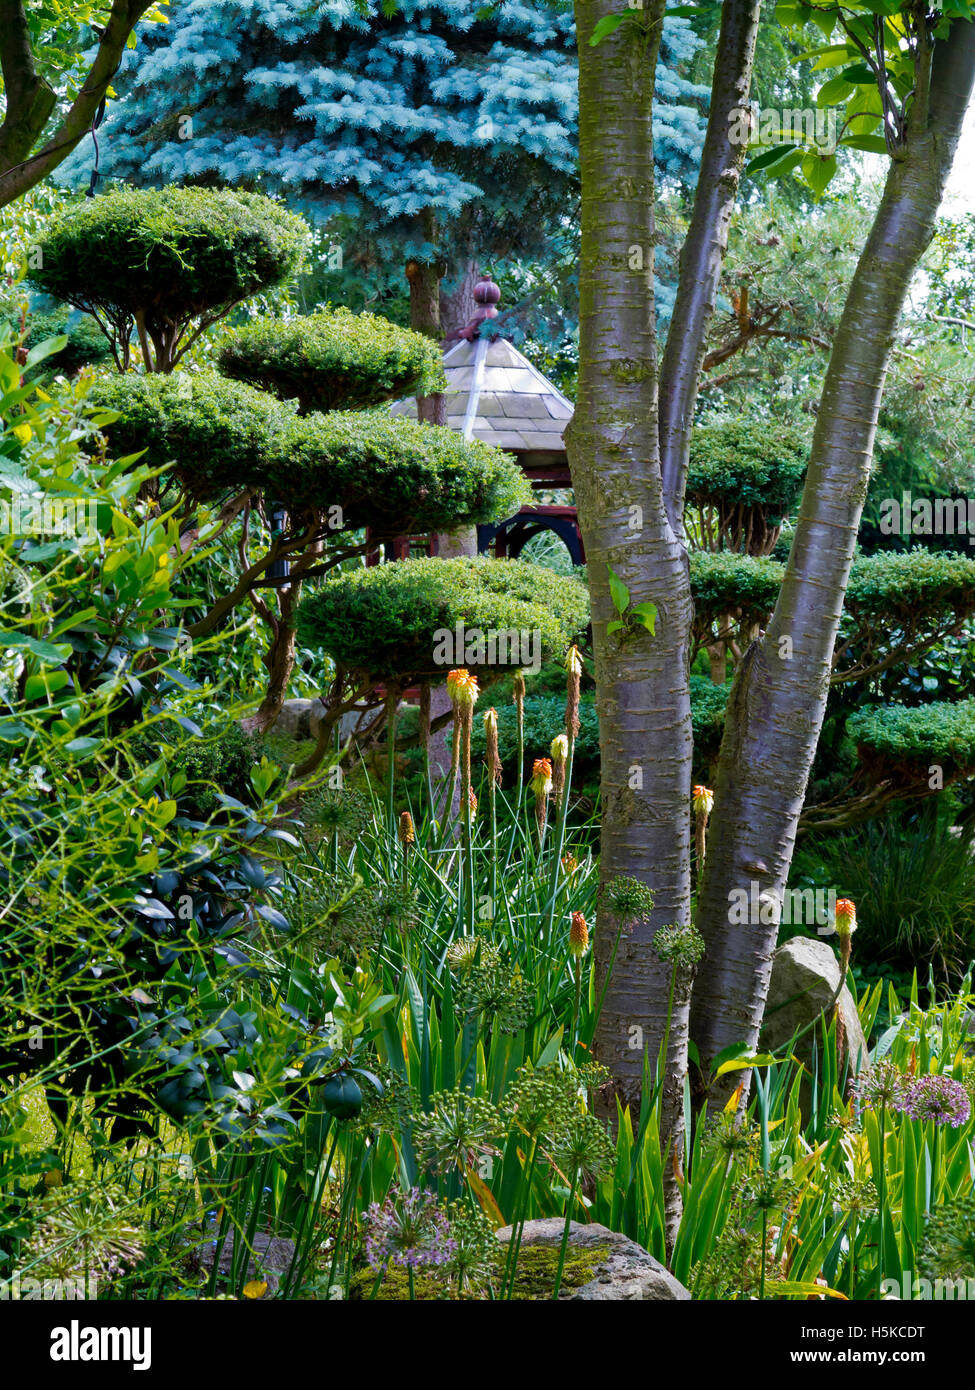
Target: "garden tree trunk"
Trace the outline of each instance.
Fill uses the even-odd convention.
[[[443,337],[440,313],[440,289],[444,268],[440,262],[422,262],[413,258],[406,263],[405,272],[410,288],[410,310],[411,328],[439,342]],[[417,397],[418,419],[422,422],[437,425],[447,425],[445,400],[442,392],[425,397]],[[424,230],[428,240],[434,242],[436,231],[432,214],[428,213],[424,215]]]
[[[454,834],[459,830],[460,804],[459,780],[455,787],[450,784],[452,761],[446,738],[453,731],[452,721],[442,730],[434,733],[431,737],[429,751],[432,785],[437,802],[452,819]],[[477,552],[477,535],[475,527],[464,527],[437,536],[439,556],[446,558],[462,556],[475,556]],[[451,704],[446,683],[432,688],[430,693],[431,721],[451,710]],[[456,666],[464,666],[463,657],[457,657]],[[450,805],[446,804],[449,795]]]
[[[661,466],[666,506],[675,532],[683,536],[683,512],[695,407],[703,372],[707,332],[712,320],[747,145],[732,138],[738,124],[732,117],[748,105],[761,0],[725,0],[714,63],[709,119],[690,222],[679,260],[678,290],[660,368],[659,397],[659,431]]]
[[[580,268],[580,375],[576,410],[566,438],[589,564],[600,732],[602,817],[601,888],[618,875],[637,877],[656,895],[652,917],[624,937],[607,984],[617,926],[602,907],[595,944],[598,990],[607,987],[594,1045],[619,1097],[636,1105],[640,1095],[645,1054],[655,1063],[667,1020],[670,971],[654,954],[652,938],[664,924],[688,925],[690,914],[690,794],[692,741],[689,689],[692,608],[687,557],[679,525],[682,507],[666,501],[662,465],[686,456],[686,440],[701,366],[742,153],[730,144],[731,114],[747,96],[758,6],[733,0],[725,5],[702,168],[717,185],[699,192],[705,210],[692,219],[693,254],[685,253],[675,309],[688,356],[665,360],[661,388],[667,392],[665,416],[658,421],[653,286],[653,178],[651,103],[663,4],[643,10],[594,47],[588,42],[596,23],[620,10],[614,0],[576,0],[580,70],[580,164],[582,184],[582,254]],[[686,993],[675,1000],[669,1035],[661,1120],[662,1138],[680,1152],[689,1003]],[[629,590],[631,604],[651,600],[658,608],[655,636],[631,622],[629,632],[608,636],[606,624],[616,616],[607,581],[610,565]],[[672,1234],[680,1206],[671,1163],[666,1166],[668,1225]],[[673,487],[684,489],[678,466]]]
[[[55,92],[36,71],[23,0],[0,0],[0,59],[6,103],[3,123],[0,127],[0,208],[7,205],[28,191],[62,163],[90,129],[136,23],[149,9],[153,0],[113,0],[91,66],[65,116],[46,143],[36,154],[31,154],[45,130],[56,105]]]
[[[638,1108],[646,1051],[653,1062],[664,1031],[671,973],[653,953],[652,938],[661,925],[689,919],[690,862],[688,813],[692,740],[687,676],[692,608],[686,559],[664,509],[657,433],[653,269],[655,224],[651,105],[663,7],[661,0],[594,47],[589,41],[597,21],[618,11],[617,0],[577,0],[580,166],[583,191],[580,275],[580,367],[577,405],[565,437],[586,550],[591,594],[600,739],[602,816],[600,891],[619,874],[651,884],[657,896],[652,917],[621,938],[613,972],[607,979],[618,927],[603,906],[595,939],[597,994],[606,989],[595,1045],[597,1058],[610,1069],[612,1089],[623,1103]],[[665,1136],[678,1135],[687,1035],[687,1001],[678,1001],[672,1021],[662,1121]],[[658,608],[655,638],[637,624],[630,635],[607,635],[607,624],[616,617],[608,581],[609,566],[629,588],[632,603],[652,601]]]
[[[834,342],[815,428],[796,532],[777,606],[764,639],[749,646],[736,676],[728,706],[698,919],[708,947],[694,990],[693,1033],[705,1068],[723,1048],[734,1043],[757,1045],[777,932],[776,922],[737,924],[729,920],[732,890],[748,891],[753,881],[781,903],[810,769],[824,713],[833,652],[865,494],[885,374],[900,313],[914,272],[931,236],[975,77],[975,24],[957,22],[922,65],[930,71],[929,101],[922,83],[910,112],[905,145],[891,163],[881,204],[852,281]],[[743,1076],[735,1072],[711,1086],[711,1108],[725,1102]]]
[[[444,337],[450,333],[463,328],[470,322],[477,307],[474,297],[474,288],[479,278],[478,262],[469,257],[464,263],[455,286],[449,293],[440,289],[440,322]]]

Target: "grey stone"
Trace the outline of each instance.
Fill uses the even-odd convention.
[[[600,1259],[592,1279],[583,1286],[560,1290],[559,1301],[687,1301],[691,1294],[651,1255],[634,1241],[599,1224],[583,1224],[572,1221],[570,1225],[569,1250],[608,1249],[608,1253]],[[549,1218],[525,1222],[521,1249],[539,1246],[560,1247],[565,1222],[560,1218]],[[497,1231],[498,1240],[510,1241],[513,1227],[509,1226]]]
[[[246,1282],[259,1280],[267,1283],[268,1289],[261,1297],[268,1297],[276,1292],[282,1278],[290,1268],[295,1254],[295,1245],[292,1240],[282,1237],[275,1237],[256,1232],[251,1243],[254,1254],[248,1258]],[[218,1265],[220,1273],[228,1278],[231,1274],[234,1254],[232,1233],[225,1239]],[[195,1252],[196,1263],[205,1270],[212,1270],[215,1250],[213,1245],[207,1243]]]
[[[285,701],[273,726],[275,731],[289,736],[298,742],[302,742],[317,736],[318,724],[324,706],[320,698],[312,699],[290,699]]]
[[[798,936],[777,947],[773,955],[771,978],[760,1042],[762,1049],[775,1050],[787,1044],[797,1030],[813,1023],[831,1004],[840,983],[840,967],[834,952],[826,941]],[[844,1028],[852,1072],[869,1068],[868,1046],[851,992],[845,983],[837,1001]],[[797,1042],[796,1055],[808,1065],[811,1061],[813,1037],[817,1037],[817,1046],[822,1046],[822,1029],[810,1027]]]

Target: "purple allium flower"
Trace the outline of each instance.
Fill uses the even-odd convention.
[[[456,1251],[456,1242],[450,1237],[448,1220],[432,1193],[413,1188],[407,1192],[387,1199],[381,1207],[374,1202],[364,1214],[363,1219],[367,1228],[366,1245],[367,1260],[374,1269],[381,1269],[388,1261],[412,1268],[424,1265],[435,1266],[447,1263]]]
[[[966,1088],[959,1082],[944,1075],[925,1075],[912,1082],[908,1088],[901,1107],[912,1119],[923,1121],[932,1120],[937,1124],[949,1124],[956,1129],[968,1120],[971,1112],[970,1100]]]

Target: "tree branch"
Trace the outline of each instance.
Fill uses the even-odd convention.
[[[114,0],[94,59],[82,87],[51,139],[33,156],[30,151],[42,135],[56,103],[53,92],[44,84],[51,98],[38,100],[38,83],[42,83],[35,73],[21,0],[0,0],[0,47],[3,57],[3,73],[7,96],[7,114],[1,131],[18,129],[19,135],[6,145],[0,140],[0,208],[7,205],[29,190],[63,162],[89,130],[125,50],[127,40],[137,22],[151,6],[154,0]],[[35,97],[28,110],[24,109],[22,93],[33,75]],[[7,70],[8,62],[14,74],[14,89],[10,87]],[[18,80],[22,97],[18,103]]]

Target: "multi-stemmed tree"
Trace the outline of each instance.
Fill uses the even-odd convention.
[[[668,972],[656,957],[652,940],[661,925],[689,923],[691,914],[689,830],[691,723],[687,671],[693,619],[683,519],[691,430],[731,215],[744,156],[739,115],[748,95],[758,11],[752,0],[724,0],[708,128],[666,348],[658,364],[653,288],[654,190],[651,113],[663,5],[621,14],[611,0],[578,0],[583,251],[579,395],[567,441],[589,561],[602,753],[602,877],[633,874],[655,890],[655,911],[627,939],[606,987],[596,1046],[623,1100],[634,1100],[642,1084],[644,1048],[654,1057],[666,1031],[669,1041],[661,1111],[663,1131],[672,1140],[680,1133],[692,1004],[689,990],[671,1009]],[[891,154],[887,183],[833,340],[790,557],[770,624],[743,656],[729,700],[706,865],[696,915],[708,948],[693,989],[693,1027],[704,1076],[724,1047],[758,1042],[777,925],[729,921],[729,894],[754,883],[781,899],[823,715],[833,655],[866,485],[888,358],[909,281],[930,238],[975,77],[975,37],[968,3],[957,0],[946,13],[906,5],[879,16],[866,7],[794,8],[789,17],[828,29],[832,55],[849,66],[819,97],[844,106],[844,140]],[[823,189],[836,166],[836,155],[803,148],[801,139],[778,155],[779,168],[802,164],[813,187]],[[635,623],[620,629],[617,598],[624,589],[631,603],[657,606],[655,633]],[[608,975],[614,932],[611,920],[596,942],[600,976]],[[741,1078],[724,1075],[711,1088],[714,1099],[726,1098]]]

